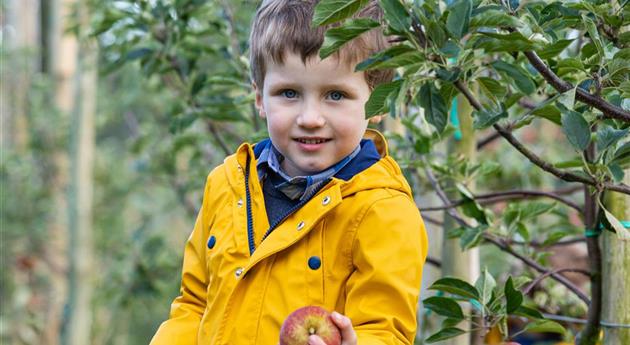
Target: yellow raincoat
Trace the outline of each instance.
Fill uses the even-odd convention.
[[[383,158],[347,181],[334,178],[300,209],[286,219],[262,241],[269,227],[262,190],[256,171],[256,163],[251,144],[242,144],[235,155],[230,156],[208,175],[201,209],[185,249],[180,295],[172,302],[170,318],[161,325],[150,345],[243,345],[247,344],[276,345],[283,320],[295,309],[308,305],[320,305],[330,311],[335,310],[349,317],[357,334],[359,345],[378,344],[413,344],[416,328],[416,311],[424,262],[427,251],[427,240],[424,226],[408,185],[395,161],[388,155],[384,138],[376,131],[368,130],[366,136],[373,140]],[[256,250],[250,256],[250,241]],[[249,171],[247,189],[245,174]],[[251,219],[248,226],[248,212]]]

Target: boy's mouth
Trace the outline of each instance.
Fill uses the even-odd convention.
[[[317,144],[321,144],[331,140],[332,139],[320,138],[295,138],[296,141],[303,144],[313,145]]]

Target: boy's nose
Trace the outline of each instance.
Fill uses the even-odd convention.
[[[314,102],[305,102],[301,109],[300,113],[297,119],[297,124],[302,127],[309,128],[313,128],[320,127],[324,125],[326,121],[324,116],[319,105]]]

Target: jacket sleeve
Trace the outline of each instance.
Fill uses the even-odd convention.
[[[358,345],[395,344],[413,344],[417,326],[416,313],[422,277],[423,264],[426,258],[428,242],[424,225],[415,203],[407,195],[395,195],[375,202],[366,211],[356,230],[352,251],[352,259],[354,270],[346,284],[347,297],[345,314],[351,319],[358,338]]]
[[[206,307],[206,295],[208,280],[206,265],[206,253],[205,249],[207,233],[209,227],[207,214],[208,210],[207,203],[210,187],[210,178],[207,179],[202,205],[199,212],[192,232],[185,245],[180,295],[172,301],[169,319],[162,323],[151,341],[150,345],[197,345],[197,335],[201,319]]]

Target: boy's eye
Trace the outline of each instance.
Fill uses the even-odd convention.
[[[330,99],[337,101],[341,100],[344,96],[342,92],[336,91],[331,91],[329,95]]]
[[[288,90],[283,90],[281,94],[285,97],[288,98],[293,98],[297,97],[297,92],[295,90],[287,89]]]

